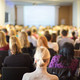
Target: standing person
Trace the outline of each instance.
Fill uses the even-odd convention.
[[[23,76],[22,80],[59,80],[57,76],[56,75],[52,75],[47,72],[47,66],[49,62],[50,58],[50,54],[47,48],[46,48],[42,46],[40,48],[39,46],[36,50],[35,57],[34,55],[36,66],[36,70],[34,72],[30,73],[25,73]]]
[[[9,45],[6,40],[6,36],[4,32],[2,31],[0,31],[0,51],[3,50],[8,50],[9,49]]]

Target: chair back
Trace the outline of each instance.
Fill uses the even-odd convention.
[[[8,57],[8,51],[0,51],[0,56],[2,60],[2,63],[7,55]]]
[[[74,50],[74,57],[80,57],[80,50]]]
[[[3,67],[2,70],[2,80],[22,80],[22,79],[24,73],[29,72],[29,68],[25,67]]]
[[[47,68],[48,73],[55,75],[57,75],[59,78],[59,80],[71,80],[71,76],[72,78],[70,70],[66,68]]]

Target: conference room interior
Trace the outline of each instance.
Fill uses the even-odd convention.
[[[0,80],[35,80],[36,77],[36,80],[80,80],[80,0],[0,0]],[[38,70],[38,68],[40,72],[42,71],[43,76],[35,76],[39,74]],[[49,74],[53,76],[54,77],[48,76],[48,75]],[[49,58],[42,58],[43,56]],[[45,79],[45,75],[47,75],[47,76]],[[46,54],[43,53],[45,52]],[[48,53],[49,51],[49,55]],[[37,55],[37,59],[36,57]],[[42,66],[41,64],[42,62]],[[32,79],[31,77],[32,75]]]

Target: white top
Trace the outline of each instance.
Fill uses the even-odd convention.
[[[78,43],[80,43],[80,38],[79,38],[75,40],[75,44]]]
[[[28,36],[29,43],[30,41],[33,45],[34,46],[36,47],[37,45],[37,41],[34,36]]]
[[[63,38],[58,41],[58,43],[61,48],[64,44],[64,43],[69,42],[67,43],[72,43],[74,46],[74,40],[71,39],[67,37]]]
[[[48,42],[49,49],[50,48],[51,48],[57,52],[59,49],[58,43],[54,42]]]
[[[30,73],[25,73],[23,76],[22,80],[59,80],[57,76],[56,75],[52,75],[47,72],[46,69],[47,68],[37,68],[34,72]]]

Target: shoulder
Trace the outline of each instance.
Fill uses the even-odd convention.
[[[61,56],[59,55],[55,55],[54,57],[53,55],[52,61],[58,61],[59,60]]]
[[[48,74],[48,77],[52,80],[59,80],[59,78],[55,75]]]
[[[23,76],[22,80],[28,80],[29,76],[29,73],[25,73]]]
[[[32,76],[30,75],[34,72],[30,73],[25,73],[23,76],[22,80],[30,80],[28,79]]]
[[[52,75],[52,80],[59,80],[59,79],[56,75]]]
[[[5,57],[4,61],[10,61],[13,57],[13,55],[12,55]]]

